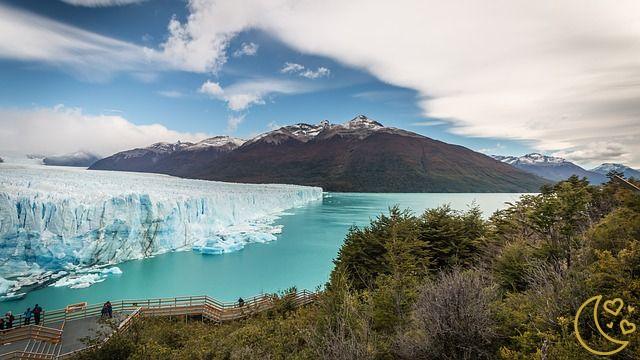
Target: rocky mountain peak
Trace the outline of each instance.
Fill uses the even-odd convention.
[[[351,120],[343,124],[342,126],[348,129],[358,129],[360,128],[365,129],[376,130],[384,127],[382,124],[361,114],[357,116]]]

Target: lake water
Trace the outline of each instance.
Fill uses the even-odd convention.
[[[416,213],[443,204],[449,204],[455,209],[465,210],[474,202],[482,209],[485,216],[518,199],[521,194],[395,194],[327,193],[323,200],[290,211],[277,221],[284,227],[277,240],[266,244],[252,244],[239,251],[220,255],[203,255],[189,251],[168,253],[147,259],[131,261],[119,264],[123,274],[110,276],[105,281],[83,289],[72,289],[64,287],[47,287],[31,292],[23,300],[0,303],[0,315],[8,310],[21,313],[26,307],[38,303],[46,309],[62,308],[71,303],[86,301],[91,304],[110,300],[186,296],[193,295],[208,295],[224,301],[234,301],[240,296],[245,297],[287,289],[292,286],[312,290],[326,282],[333,267],[332,262],[349,228],[354,225],[361,226],[368,224],[371,219],[396,204],[403,208],[410,208]]]

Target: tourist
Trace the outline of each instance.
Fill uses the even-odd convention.
[[[41,314],[43,310],[42,309],[37,303],[34,307],[33,312],[34,320],[36,325],[39,325],[40,323]]]
[[[5,320],[2,318],[0,318],[0,331],[4,330],[5,328]]]
[[[6,322],[5,327],[6,329],[10,329],[13,327],[13,323],[15,319],[15,318],[10,310],[6,315]]]
[[[24,321],[24,325],[30,325],[32,315],[33,315],[31,308],[27,308],[27,310],[23,313]]]
[[[106,309],[108,317],[111,318],[112,318],[112,303],[111,305],[110,301],[107,301],[105,305],[106,305]]]
[[[101,312],[101,317],[107,317],[108,312],[107,308],[108,306],[108,302],[106,302],[105,304],[104,302]]]
[[[238,303],[239,307],[243,307],[245,302],[243,299],[243,298],[240,297],[238,300]]]

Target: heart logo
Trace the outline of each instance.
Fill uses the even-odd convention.
[[[623,308],[624,304],[623,300],[619,298],[616,298],[612,300],[608,300],[604,302],[604,307],[605,311],[613,315],[614,316],[618,316]]]
[[[620,327],[623,335],[628,335],[632,333],[636,330],[636,325],[633,323],[625,319],[623,319],[620,324]]]
[[[614,328],[613,327],[613,322],[610,322],[605,325],[610,329]]]

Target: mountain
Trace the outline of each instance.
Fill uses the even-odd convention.
[[[586,170],[579,166],[562,158],[543,155],[538,153],[531,153],[520,157],[493,155],[493,158],[527,172],[552,181],[559,181],[564,180],[573,175],[581,177],[587,177],[591,183],[598,184],[608,181],[606,177],[598,173]]]
[[[121,152],[101,160],[92,165],[89,169],[115,170],[174,174],[179,171],[186,174],[190,172],[192,167],[198,167],[199,162],[216,159],[222,155],[231,151],[243,144],[245,140],[224,136],[216,136],[196,143],[184,142],[178,142],[173,144],[164,142],[154,144],[148,147],[129,150]]]
[[[611,171],[617,171],[624,174],[626,178],[634,177],[636,179],[640,179],[640,171],[629,167],[625,165],[616,163],[605,163],[595,168],[591,169],[592,172],[595,172],[600,174],[605,175]]]
[[[88,167],[101,158],[100,156],[90,153],[82,151],[77,152],[68,154],[44,157],[42,161],[46,165],[61,166],[84,167]]]
[[[315,125],[303,123],[286,126],[257,136],[245,142],[236,141],[223,149],[217,147],[207,152],[192,151],[193,145],[184,143],[166,145],[171,148],[160,154],[151,148],[137,149],[119,153],[95,163],[91,169],[159,172],[183,177],[243,183],[281,183],[319,186],[328,191],[361,192],[523,192],[538,191],[544,180],[461,146],[448,144],[405,130],[384,126],[378,122],[361,115],[343,124],[330,124],[327,120]],[[133,157],[131,152],[142,155]]]

